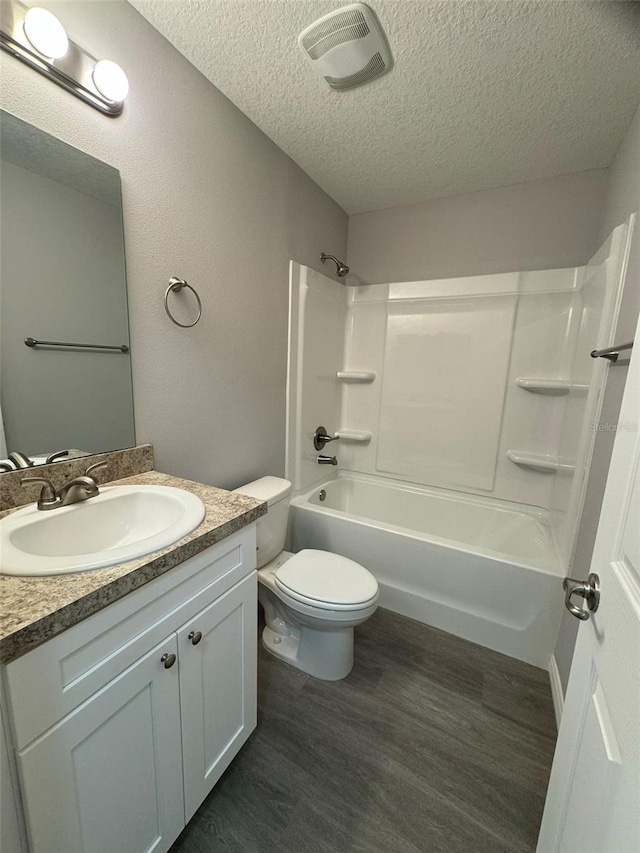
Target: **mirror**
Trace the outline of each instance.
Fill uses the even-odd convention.
[[[135,444],[120,180],[119,171],[0,110],[0,469],[20,467],[16,452],[24,454],[37,465],[57,451],[71,451],[64,458],[124,448]]]

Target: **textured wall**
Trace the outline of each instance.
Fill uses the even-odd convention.
[[[525,183],[501,188],[355,215],[350,218],[348,261],[355,275],[365,283],[370,284],[577,266],[584,264],[596,250],[608,170],[596,170]]]
[[[614,227],[626,220],[630,213],[640,211],[640,108],[626,134],[610,170],[610,176],[599,240],[604,241]],[[572,574],[577,577],[586,577],[588,574],[615,435],[615,430],[597,432]],[[636,221],[634,238],[615,340],[620,343],[633,339],[640,306],[640,222]],[[609,369],[601,416],[601,423],[615,424],[618,418],[628,367],[621,362]],[[564,613],[555,652],[556,659],[565,691],[567,683],[579,622],[568,614]]]
[[[112,58],[125,68],[132,88],[121,118],[108,119],[3,53],[1,59],[3,108],[120,169],[122,176],[137,440],[155,445],[157,467],[165,472],[230,487],[266,473],[283,474],[289,258],[317,267],[320,251],[345,254],[347,216],[295,164],[172,47],[127,2],[46,3],[61,19],[74,39],[98,56]],[[203,321],[188,331],[170,324],[161,301],[170,275],[183,276],[199,290],[203,301]]]

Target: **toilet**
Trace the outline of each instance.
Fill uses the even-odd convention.
[[[354,561],[326,551],[306,549],[294,554],[283,550],[286,536],[291,489],[291,482],[282,478],[267,476],[239,488],[236,492],[268,502],[268,513],[257,521],[257,536],[258,598],[264,609],[266,623],[262,636],[263,645],[270,653],[318,679],[338,680],[347,676],[353,667],[354,653],[354,627],[366,621],[376,610],[379,593],[377,581],[369,571]]]

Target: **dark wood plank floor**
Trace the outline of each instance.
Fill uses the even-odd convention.
[[[547,673],[382,609],[356,631],[356,663],[348,679],[333,683],[316,680],[259,651],[259,726],[172,848],[171,853],[351,853],[463,853],[517,853],[534,850],[554,748],[556,733]]]

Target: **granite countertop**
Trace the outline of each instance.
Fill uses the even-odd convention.
[[[93,614],[132,591],[251,523],[267,512],[267,503],[246,496],[152,471],[105,483],[105,486],[122,485],[157,485],[177,487],[193,493],[203,501],[206,509],[205,518],[195,530],[175,543],[163,549],[127,562],[91,571],[44,577],[24,577],[0,575],[0,663],[8,663]]]

